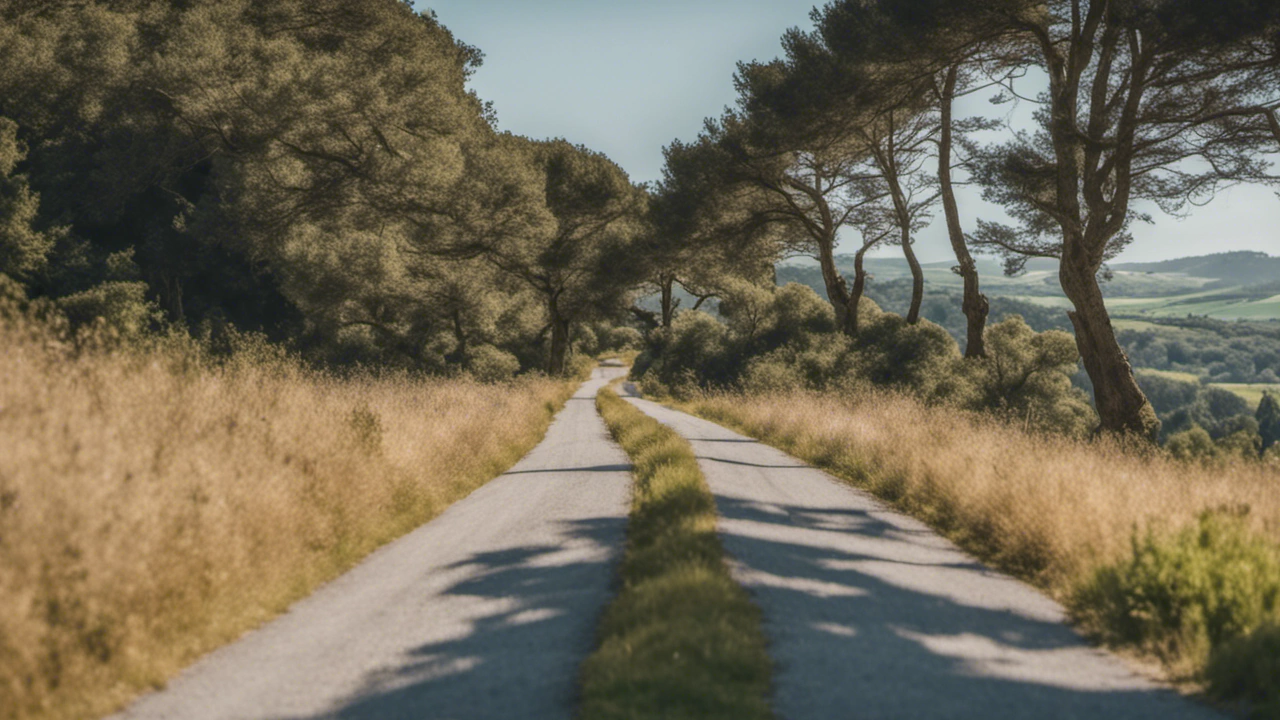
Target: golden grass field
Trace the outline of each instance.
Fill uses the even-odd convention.
[[[335,378],[308,371],[279,356],[236,358],[220,365],[180,350],[70,352],[30,325],[0,320],[0,551],[0,718],[91,718],[117,707],[143,689],[157,686],[196,657],[272,617],[385,542],[414,528],[513,463],[540,439],[552,415],[573,390],[569,383],[539,379],[489,386],[466,379],[435,380],[398,377]]]
[[[1033,434],[991,419],[939,407],[928,407],[908,398],[880,393],[846,396],[797,393],[774,395],[709,395],[686,404],[686,409],[761,439],[862,486],[932,525],[981,559],[1037,585],[1067,604],[1088,631],[1105,634],[1109,629],[1089,626],[1098,609],[1074,604],[1077,592],[1101,569],[1133,559],[1135,532],[1170,532],[1194,526],[1203,512],[1222,508],[1236,514],[1246,511],[1245,520],[1259,536],[1280,542],[1280,464],[1238,461],[1208,465],[1179,462],[1153,449],[1140,450],[1105,439],[1090,442]],[[1186,678],[1203,668],[1207,658],[1198,653],[1195,657],[1162,657],[1174,675]]]

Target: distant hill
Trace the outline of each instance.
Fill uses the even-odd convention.
[[[1236,251],[1150,263],[1119,263],[1112,265],[1113,270],[1138,273],[1172,274],[1215,280],[1214,287],[1247,286],[1274,282],[1280,278],[1280,257],[1273,257],[1264,252]]]
[[[1203,316],[1227,320],[1243,319],[1256,320],[1280,319],[1280,258],[1261,252],[1232,252],[1151,263],[1112,263],[1112,277],[1101,285],[1103,293],[1115,314],[1133,317],[1170,317]],[[1004,276],[1002,263],[986,256],[977,260],[983,291],[990,297],[1003,297],[1058,308],[1067,306],[1058,279],[1056,259],[1032,259],[1022,274],[1014,277]],[[907,279],[911,274],[904,258],[899,257],[868,258],[863,265],[872,278],[867,291],[874,296],[878,287]],[[785,263],[778,267],[778,282],[801,282],[822,293],[823,282],[816,263],[806,258]],[[923,264],[926,286],[932,290],[958,291],[963,282],[951,269],[954,263],[945,261]],[[853,256],[837,256],[837,265],[845,275],[852,275]]]

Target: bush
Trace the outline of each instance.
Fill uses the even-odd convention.
[[[1211,459],[1217,455],[1217,449],[1212,438],[1207,431],[1197,425],[1170,436],[1166,444],[1166,449],[1169,454],[1178,459],[1186,461]]]
[[[147,285],[142,282],[105,282],[85,291],[61,298],[57,301],[57,305],[67,317],[74,328],[90,327],[99,323],[124,337],[137,337],[159,320],[159,313],[156,307],[146,299]]]
[[[1074,594],[1071,605],[1088,626],[1114,644],[1140,647],[1157,655],[1172,666],[1190,670],[1203,667],[1213,650],[1243,638],[1269,622],[1280,621],[1280,550],[1268,540],[1252,532],[1242,516],[1222,511],[1202,513],[1198,523],[1172,535],[1150,529],[1134,538],[1132,559],[1100,570]],[[1215,692],[1229,692],[1230,688],[1216,687]]]
[[[975,384],[977,409],[991,411],[1031,428],[1079,436],[1089,433],[1097,424],[1097,417],[1086,395],[1072,384],[1072,377],[1078,371],[1079,355],[1074,338],[1066,332],[1055,330],[1037,333],[1019,316],[1014,315],[986,329],[988,357],[965,364]]]
[[[1211,651],[1206,677],[1214,695],[1221,699],[1235,699],[1248,701],[1256,707],[1256,717],[1280,718],[1280,623],[1273,621],[1262,625],[1247,635],[1234,639]]]
[[[910,326],[902,317],[888,313],[878,313],[872,309],[855,342],[859,354],[858,373],[871,383],[890,388],[909,391],[925,400],[940,399],[956,391],[957,376],[954,371],[960,355],[957,343],[943,328],[926,320]]]
[[[512,378],[521,370],[520,360],[514,355],[490,345],[482,345],[469,348],[465,362],[467,371],[480,382],[498,382]]]

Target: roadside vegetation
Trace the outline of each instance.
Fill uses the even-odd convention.
[[[353,372],[343,376],[317,371],[263,341],[243,336],[219,354],[179,336],[122,344],[106,332],[70,336],[0,307],[0,570],[0,718],[94,718],[114,709],[142,690],[158,687],[193,659],[269,619],[382,544],[416,527],[503,470],[532,448],[572,389],[570,382],[535,377],[486,385],[469,377],[433,378],[402,372]]]
[[[633,460],[635,485],[625,554],[621,566],[621,589],[601,620],[599,647],[583,666],[581,718],[585,720],[662,718],[761,719],[773,717],[766,699],[770,688],[771,665],[760,625],[762,616],[730,575],[716,531],[716,506],[688,443],[605,388],[597,395],[597,407],[613,435]]]
[[[697,414],[757,437],[870,491],[922,519],[983,560],[1039,586],[1064,603],[1085,630],[1114,646],[1126,647],[1162,662],[1176,680],[1208,683],[1211,693],[1222,698],[1280,702],[1280,685],[1261,669],[1275,667],[1275,637],[1280,607],[1280,463],[1267,465],[1238,458],[1212,465],[1178,460],[1111,439],[1088,441],[1035,432],[987,416],[927,405],[900,393],[868,390],[850,393],[779,392],[713,393],[689,397],[683,405]]]

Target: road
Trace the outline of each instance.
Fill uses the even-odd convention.
[[[722,515],[718,529],[737,578],[762,610],[771,654],[775,661],[774,708],[782,720],[1015,719],[1209,720],[1223,717],[1138,677],[1116,657],[1088,645],[1067,626],[1062,607],[1028,586],[988,569],[919,522],[891,510],[877,500],[781,452],[711,423],[636,397],[628,385],[628,400],[690,441]]]
[[[551,425],[543,442],[517,465],[409,535],[377,551],[356,568],[291,608],[287,614],[202,659],[159,692],[146,696],[115,718],[122,720],[446,719],[569,718],[573,712],[579,664],[592,652],[598,616],[612,596],[616,560],[623,545],[630,494],[629,460],[612,441],[593,407],[596,390],[626,369],[602,367],[573,397]]]
[[[595,391],[626,370],[600,367],[554,420],[542,444],[509,471],[290,609],[285,615],[197,662],[161,691],[143,697],[115,720],[414,720],[565,719],[573,717],[579,665],[591,653],[598,617],[612,595],[616,563],[623,545],[630,490],[629,460],[611,440],[593,405]],[[1116,658],[1083,642],[1065,623],[1063,610],[1036,590],[979,564],[924,526],[793,458],[706,421],[637,398],[627,400],[689,439],[716,498],[720,533],[737,577],[761,609],[775,666],[774,705],[780,720],[973,718],[983,720],[1037,719],[1207,720],[1221,716],[1138,677]]]

